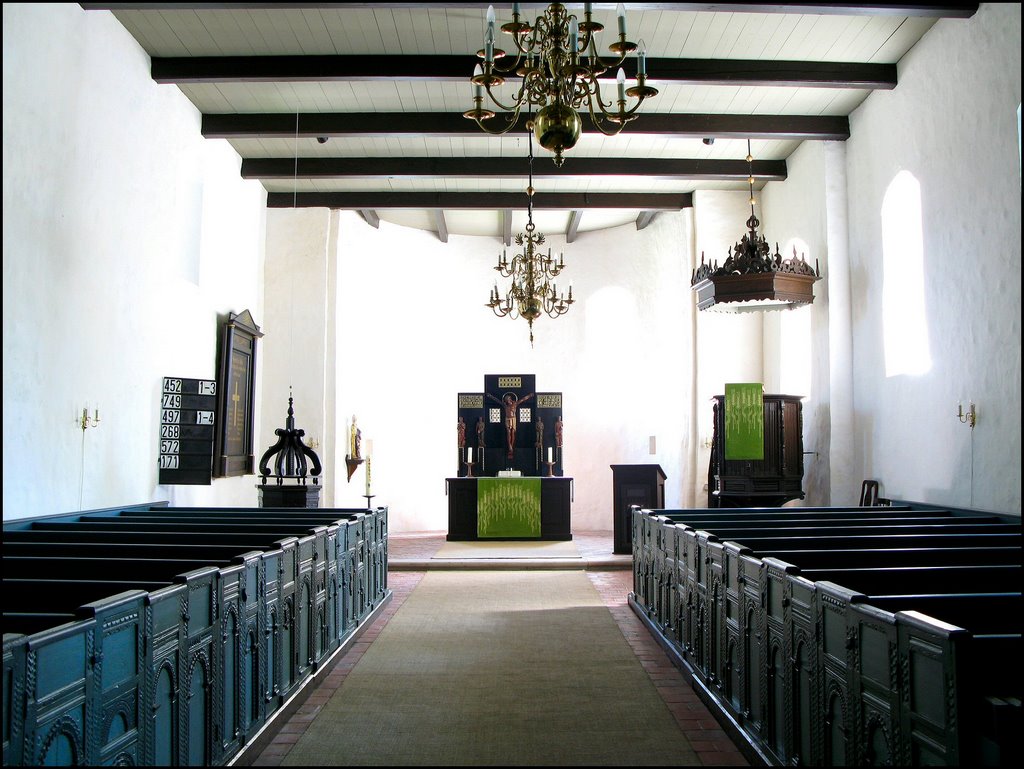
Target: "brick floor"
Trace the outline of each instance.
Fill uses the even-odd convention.
[[[706,766],[748,766],[749,763],[694,691],[683,675],[668,658],[664,651],[628,605],[627,598],[632,589],[632,572],[609,571],[586,573],[608,607],[631,647],[702,762]]]
[[[588,571],[587,575],[598,591],[637,657],[704,765],[709,766],[745,766],[749,764],[684,678],[627,604],[627,597],[632,589],[632,571]],[[394,597],[382,613],[318,685],[316,689],[279,730],[270,743],[251,763],[255,766],[278,766],[327,701],[337,690],[373,641],[423,577],[425,573],[391,571],[388,576],[388,585]],[[419,535],[392,535],[389,539],[389,556],[400,558],[431,558],[444,541],[444,534],[426,533]],[[612,550],[611,532],[573,534],[581,554],[599,555]]]

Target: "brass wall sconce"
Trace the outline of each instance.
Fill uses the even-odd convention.
[[[91,427],[97,427],[100,422],[100,419],[98,413],[98,408],[94,409],[94,414],[90,419],[88,412],[88,407],[83,407],[81,416],[79,420],[79,424],[82,430],[84,431]]]
[[[975,427],[977,415],[975,405],[973,402],[969,404],[969,409],[965,412],[963,411],[962,404],[958,402],[958,412],[957,416],[960,422],[964,424],[968,424],[972,429]]]

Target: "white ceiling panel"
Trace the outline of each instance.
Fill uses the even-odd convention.
[[[307,72],[290,75],[265,57],[282,56],[471,56],[482,47],[486,11],[481,5],[298,4],[285,8],[256,4],[157,4],[112,12],[150,55],[173,67],[192,57],[253,57],[232,62],[235,67],[262,73],[248,80],[210,70],[169,77],[203,115],[252,117],[252,125],[234,129],[230,144],[243,159],[444,158],[455,162],[465,158],[522,158],[522,174],[511,177],[450,177],[332,178],[292,176],[260,179],[269,192],[299,196],[304,193],[523,192],[526,184],[529,145],[524,131],[492,137],[465,120],[463,135],[437,134],[430,126],[417,135],[415,122],[397,132],[330,136],[325,143],[282,130],[294,116],[342,113],[441,113],[456,117],[472,107],[471,67],[457,80],[429,77],[306,80]],[[644,104],[630,133],[612,137],[586,132],[566,156],[563,176],[534,179],[540,193],[593,193],[678,194],[707,189],[746,189],[746,180],[668,179],[642,174],[571,176],[573,158],[627,161],[652,158],[700,161],[707,166],[746,158],[745,139],[667,135],[641,133],[645,115],[708,115],[758,119],[759,137],[750,143],[758,161],[786,162],[802,141],[787,137],[808,129],[814,139],[835,138],[834,118],[844,119],[870,96],[870,88],[847,88],[842,76],[871,78],[856,65],[896,64],[936,22],[936,17],[896,14],[875,3],[849,13],[804,14],[787,12],[793,7],[763,6],[764,12],[732,12],[720,6],[652,4],[641,10],[627,6],[627,37],[643,44],[650,59],[648,83],[660,92]],[[675,79],[690,63],[678,61],[659,75],[658,60],[706,59],[691,66],[714,69],[716,61],[743,60],[767,63],[763,70],[751,66],[752,75],[779,69],[778,62],[800,62],[792,70],[814,70],[814,63],[830,63],[837,87],[750,84],[733,79],[727,68],[719,67],[722,85],[695,84]],[[449,233],[502,235],[501,211],[446,211]],[[586,210],[578,226],[580,232],[634,222],[640,211]],[[431,230],[436,226],[432,211],[380,211],[381,221]],[[611,60],[606,47],[617,38],[614,5],[601,3],[593,18],[606,26],[596,39],[599,54]],[[538,211],[536,218],[557,235],[568,228],[569,211]],[[512,102],[519,82],[513,79],[495,91],[503,102]],[[552,162],[551,154],[535,146],[535,169]],[[616,93],[613,77],[600,81],[606,99]],[[506,4],[496,7],[499,25],[512,19]],[[522,209],[514,213],[516,228],[525,225],[525,192]],[[498,46],[512,50],[512,38],[499,34]],[[281,118],[272,129],[253,121]],[[529,6],[524,17],[533,21],[540,7]],[[571,4],[568,9],[582,18],[582,4]],[[807,129],[803,120],[822,119]],[[272,64],[280,71],[262,74]]]

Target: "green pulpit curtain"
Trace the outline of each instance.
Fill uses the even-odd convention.
[[[477,489],[477,536],[481,538],[539,538],[541,534],[540,502],[541,498],[541,478],[479,478]]]
[[[725,385],[725,460],[764,460],[764,418],[763,383],[736,383]]]

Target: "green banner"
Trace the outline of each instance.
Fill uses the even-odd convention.
[[[478,538],[539,538],[541,534],[540,512],[541,478],[479,478],[477,484],[477,501]]]
[[[764,424],[763,383],[725,384],[725,460],[764,460]]]

